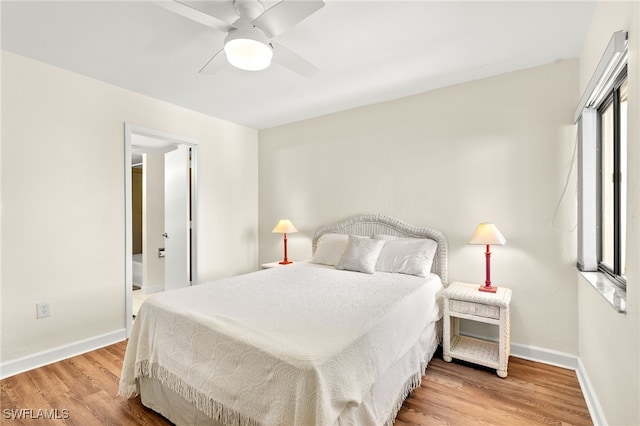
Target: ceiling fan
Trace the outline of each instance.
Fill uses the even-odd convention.
[[[309,78],[318,73],[318,68],[294,52],[274,41],[274,37],[287,30],[325,6],[324,0],[283,0],[266,10],[260,0],[229,0],[223,1],[175,0],[173,1],[158,1],[157,4],[176,13],[225,33],[224,45],[198,72],[205,74],[215,74],[229,64],[241,69],[255,71],[266,69],[273,61],[297,73]]]

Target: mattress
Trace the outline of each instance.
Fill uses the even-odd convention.
[[[442,316],[438,298],[443,285],[435,274],[423,279],[411,275],[379,273],[369,275],[306,263],[299,263],[160,294],[149,298],[142,307],[135,323],[126,353],[120,387],[120,394],[131,396],[140,393],[140,384],[158,383],[209,417],[225,423],[331,425],[373,417],[379,420],[388,417],[384,404],[372,403],[376,384],[389,379],[388,372],[410,370],[409,376],[391,374],[391,379],[402,382],[399,395],[397,385],[380,388],[378,398],[388,406],[397,405],[406,395],[407,380],[419,381],[419,373],[435,348],[435,322]]]

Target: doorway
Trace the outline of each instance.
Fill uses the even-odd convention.
[[[196,240],[197,236],[197,165],[198,141],[191,138],[125,123],[125,308],[127,337],[131,333],[134,285],[142,287],[135,294],[143,293],[147,294],[158,291],[178,288],[194,284],[197,276]],[[134,169],[141,169],[143,184],[136,189],[134,185],[137,173],[132,173]],[[134,192],[144,192],[143,201],[135,202]],[[141,260],[140,264],[133,262],[134,254]],[[139,203],[144,205],[145,214],[141,214]],[[143,231],[138,225],[144,222]],[[144,270],[142,275],[135,269]]]

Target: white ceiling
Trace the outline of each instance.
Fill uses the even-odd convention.
[[[443,1],[365,1],[326,0],[325,7],[277,37],[276,41],[301,55],[319,68],[321,73],[309,80],[275,63],[265,71],[244,71],[229,67],[214,76],[198,74],[199,70],[222,45],[224,34],[169,11],[150,1],[43,1],[5,1],[1,3],[3,49],[219,118],[258,129],[267,128],[329,113],[427,91],[436,88],[578,56],[595,7],[595,1]],[[265,1],[267,8],[277,2]]]

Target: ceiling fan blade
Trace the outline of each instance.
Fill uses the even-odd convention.
[[[220,49],[200,70],[199,73],[209,75],[215,75],[228,65],[228,62],[226,56],[223,52],[224,49]]]
[[[326,5],[323,0],[284,0],[267,10],[254,20],[253,24],[264,32],[267,38],[272,38],[281,33],[287,30],[317,11]]]
[[[218,0],[216,1],[188,0],[175,0],[175,2],[185,5],[203,13],[218,19],[230,25],[238,19],[238,16],[234,5],[234,1],[227,0],[223,1]]]
[[[307,78],[311,78],[318,74],[320,70],[308,61],[289,49],[279,44],[272,41],[271,43],[273,47],[273,61]]]
[[[227,32],[232,28],[231,24],[226,20],[227,14],[225,13],[221,13],[222,17],[212,13],[207,13],[208,8],[200,7],[206,5],[202,2],[195,1],[161,0],[150,0],[155,4],[165,9],[194,21],[222,32]],[[227,4],[227,2],[219,2],[222,4]],[[233,7],[231,7],[232,13],[233,11]]]

